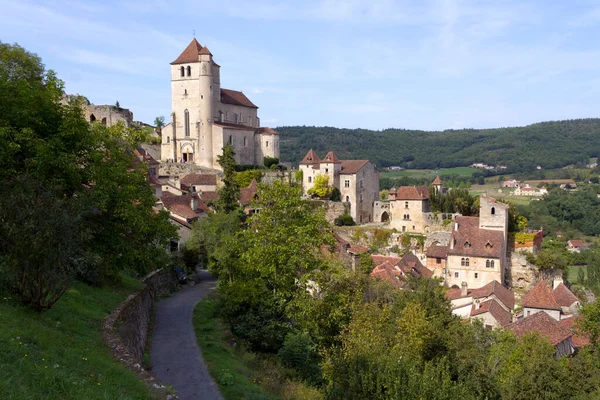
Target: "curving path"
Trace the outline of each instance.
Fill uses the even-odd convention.
[[[215,288],[217,282],[207,271],[199,271],[200,283],[194,286],[184,285],[181,291],[175,293],[170,297],[156,303],[156,321],[151,347],[152,375],[164,384],[169,385],[175,389],[180,400],[219,400],[223,399],[202,358],[201,352],[196,340],[192,322],[193,311],[197,303]]]

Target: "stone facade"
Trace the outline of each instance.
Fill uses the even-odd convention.
[[[374,164],[367,160],[339,160],[333,152],[329,152],[322,161],[311,149],[300,163],[300,169],[303,174],[302,188],[305,195],[314,186],[315,178],[320,175],[325,175],[329,177],[329,185],[339,189],[341,196],[341,201],[349,205],[349,213],[357,223],[373,222],[374,205],[379,198],[379,173]]]
[[[131,127],[133,122],[133,114],[130,110],[112,105],[96,105],[91,103],[86,97],[77,95],[65,95],[62,99],[61,103],[66,104],[73,100],[81,102],[84,116],[87,121],[91,123],[96,122],[108,127],[115,125],[119,122],[124,123],[126,127]]]
[[[263,157],[272,157],[279,158],[279,137],[276,131],[261,126],[257,113],[258,108],[241,92],[221,88],[220,79],[220,66],[214,62],[212,55],[207,47],[203,47],[194,39],[177,59],[171,63],[171,85],[172,111],[170,121],[162,130],[161,161],[166,161],[190,163],[207,168],[221,170],[220,166],[217,162],[217,157],[222,154],[223,147],[228,143],[233,147],[236,153],[236,163],[243,165],[263,165]]]

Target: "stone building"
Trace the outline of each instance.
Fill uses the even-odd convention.
[[[379,173],[374,164],[367,160],[339,160],[334,153],[330,152],[321,160],[311,148],[299,164],[300,169],[303,173],[302,187],[305,194],[314,186],[315,178],[319,175],[328,175],[330,186],[339,188],[342,202],[349,204],[350,214],[357,223],[373,222],[374,203],[379,199]]]
[[[91,123],[96,122],[108,127],[115,125],[119,122],[123,122],[127,127],[131,127],[133,122],[133,113],[128,109],[122,108],[115,105],[96,105],[91,103],[86,97],[78,95],[65,95],[62,99],[62,103],[65,104],[73,100],[80,100],[82,104],[83,113],[86,120]]]
[[[402,232],[410,232],[427,233],[426,226],[427,226],[425,214],[430,212],[429,194],[429,190],[427,186],[403,186],[389,191],[388,198],[390,205],[391,214],[390,227],[395,228]]]
[[[192,163],[205,168],[220,169],[217,158],[222,152],[223,147],[228,143],[234,147],[236,162],[242,165],[262,165],[264,157],[279,158],[279,135],[272,129],[260,126],[260,120],[257,114],[258,108],[243,92],[221,88],[220,75],[220,66],[215,62],[209,49],[200,45],[195,38],[171,65],[171,88],[172,110],[170,121],[162,130],[161,161]]]

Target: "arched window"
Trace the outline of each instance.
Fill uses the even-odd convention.
[[[471,243],[468,241],[466,241],[464,245],[465,248],[469,248],[471,247]]]
[[[167,144],[171,143],[170,142],[170,138],[171,137],[167,136]]]
[[[243,140],[243,145],[246,146],[247,146],[247,137],[244,137]]]
[[[490,267],[493,268],[494,268],[495,264],[494,266],[495,263],[494,260],[491,260],[490,263]]]
[[[461,266],[465,266],[465,258],[461,258]]]
[[[183,66],[181,66],[180,69],[180,76],[183,77],[185,76],[185,71]]]
[[[229,144],[232,145],[233,145],[233,140],[232,135],[230,135],[228,141]]]
[[[269,143],[267,140],[266,142],[266,146],[268,149],[269,145]]]
[[[184,128],[185,136],[190,136],[190,130],[189,117],[189,113],[187,109],[184,112]]]
[[[465,258],[465,266],[469,266],[470,265],[470,261],[469,258]]]
[[[187,76],[190,77],[191,75],[191,67],[189,66],[187,66]]]
[[[93,122],[97,121],[96,120],[96,118],[94,114],[91,114],[90,117],[90,123]]]
[[[312,177],[309,176],[308,179],[308,183],[312,183]]]
[[[347,194],[346,198],[346,202],[348,202],[349,204],[350,200],[350,198]]]
[[[495,215],[495,207],[492,207],[491,210],[491,215]]]
[[[486,260],[486,268],[490,268],[490,260]]]
[[[184,96],[187,96],[188,94],[187,89],[185,89],[184,92]]]

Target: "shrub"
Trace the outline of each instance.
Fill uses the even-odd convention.
[[[336,187],[334,187],[331,192],[330,199],[331,200],[337,202],[339,202],[341,199],[341,194],[340,190]]]
[[[263,162],[264,160],[264,167],[272,169],[273,164],[275,167],[277,166],[279,162],[279,158],[273,157],[264,157]]]
[[[356,225],[355,222],[352,217],[348,214],[343,214],[342,216],[338,217],[341,221],[343,226],[352,226]]]
[[[295,371],[301,379],[312,382],[316,382],[320,379],[321,373],[318,363],[319,359],[315,344],[307,332],[292,332],[286,336],[282,347],[278,353],[279,358],[284,366]]]

